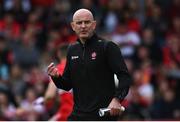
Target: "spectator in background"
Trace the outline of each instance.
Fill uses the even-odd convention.
[[[125,58],[132,58],[135,52],[135,47],[139,45],[140,45],[140,38],[137,32],[130,30],[129,31],[126,23],[124,20],[120,20],[122,21],[116,26],[116,31],[112,34],[111,39],[120,47],[122,54]]]
[[[8,14],[7,12],[4,16],[4,18],[0,20],[0,33],[3,34],[6,39],[15,41],[16,40],[20,38],[21,30],[21,25],[14,19],[14,15],[10,12]]]
[[[144,26],[146,28],[148,28],[149,27],[153,29],[155,35],[155,39],[160,40],[158,41],[159,45],[164,45],[164,39],[165,33],[167,30],[167,21],[165,17],[163,16],[161,7],[160,6],[160,5],[154,3],[150,8],[149,15],[149,17],[148,15],[145,21]]]
[[[33,104],[37,97],[36,92],[34,88],[29,87],[27,88],[26,89],[26,90],[24,94],[24,97],[21,103],[20,102],[20,106],[17,109],[16,113],[17,117],[17,119],[22,121],[23,120],[35,121],[38,120],[44,120],[40,117],[42,117],[46,115],[45,112],[45,108],[42,106],[36,106]]]
[[[31,31],[26,30],[23,34],[21,38],[21,41],[17,43],[20,43],[16,45],[13,50],[14,52],[14,57],[15,62],[19,64],[23,69],[28,69],[34,66],[38,65],[39,61],[38,63],[39,55],[39,51],[35,45],[36,39],[34,33]]]
[[[20,105],[21,100],[22,102],[23,97],[22,97],[24,90],[28,84],[25,82],[24,83],[23,75],[23,71],[21,67],[17,64],[13,64],[11,68],[10,69],[10,75],[9,82],[10,80],[10,85],[9,85],[12,90],[13,93],[15,93],[14,96],[18,105]]]
[[[106,33],[111,33],[115,31],[116,27],[118,24],[118,19],[121,18],[122,15],[119,14],[121,16],[119,17],[118,17],[118,13],[120,13],[123,11],[125,5],[125,1],[121,0],[122,1],[114,0],[112,1],[107,1],[107,11],[104,12],[107,12],[103,14],[105,14],[102,20],[104,25],[103,32]]]
[[[12,120],[16,120],[16,106],[13,102],[13,96],[11,92],[8,87],[4,84],[3,85],[1,78],[0,81],[0,119],[5,120],[10,120],[8,121]]]
[[[134,80],[133,85],[130,91],[128,98],[129,104],[127,112],[128,111],[127,115],[130,120],[146,120],[150,119],[150,111],[149,109],[152,103],[153,103],[154,95],[153,87],[150,83],[150,79],[147,78],[151,76],[146,76],[149,75],[144,73],[143,69],[136,69],[135,71],[134,69],[133,78]],[[134,97],[135,96],[137,97]]]
[[[161,84],[159,86],[161,91],[160,94],[159,98],[155,99],[151,109],[152,109],[151,113],[153,118],[157,120],[161,119],[165,120],[169,120],[170,118],[170,121],[173,117],[173,120],[179,120],[180,116],[179,112],[180,112],[179,108],[180,110],[179,102],[178,98],[175,98],[175,91],[170,87],[167,85],[171,85],[167,82],[165,82],[165,85],[162,81]]]
[[[13,56],[12,52],[7,45],[8,44],[6,40],[3,35],[0,35],[0,78],[2,78],[4,80],[8,80],[9,78],[9,69],[11,66],[13,62]]]
[[[172,35],[176,35],[179,39],[180,35],[180,16],[176,16],[173,18],[172,19],[170,23],[170,25],[171,25],[169,30],[167,32],[167,38]]]
[[[167,10],[167,14],[169,18],[172,18],[170,20],[175,17],[175,18],[179,16],[179,15],[180,1],[178,0],[172,0],[169,6],[168,5],[169,8]]]
[[[20,14],[22,12],[29,12],[31,9],[31,4],[30,0],[3,0],[4,7],[5,11],[9,11],[12,10],[16,12],[18,14]]]
[[[141,37],[142,41],[141,40],[143,46],[144,45],[147,49],[147,50],[149,53],[149,57],[152,62],[153,65],[157,65],[162,62],[162,50],[160,46],[157,42],[155,38],[155,36],[153,30],[150,28],[144,28],[142,31],[142,39]]]
[[[163,62],[167,68],[171,70],[176,69],[178,69],[180,66],[180,43],[179,38],[175,35],[171,35],[167,40],[167,46],[164,46],[163,51]]]

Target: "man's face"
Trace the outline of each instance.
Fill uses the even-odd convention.
[[[84,13],[83,13],[81,14],[80,14],[76,16],[75,17],[73,20],[73,22],[71,23],[72,29],[76,32],[77,36],[81,39],[79,40],[85,40],[92,36],[93,33],[96,27],[96,21],[94,21],[92,17],[88,14]]]

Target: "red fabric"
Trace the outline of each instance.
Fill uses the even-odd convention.
[[[55,116],[58,116],[57,120],[60,121],[66,121],[68,116],[69,116],[72,111],[73,107],[73,97],[72,93],[68,92],[63,92],[62,94],[61,92],[59,99],[60,97],[61,104],[60,102],[60,106],[58,110],[58,111]],[[57,67],[60,74],[62,75],[63,72],[65,67],[66,61],[65,59],[61,61],[62,62],[58,64]]]
[[[129,30],[139,32],[141,28],[140,26],[140,22],[136,19],[130,19],[128,22],[128,28]]]
[[[64,36],[55,40],[54,42],[54,46],[58,48],[59,46],[67,43],[72,43],[76,41],[77,37],[74,35],[67,35],[69,36]]]
[[[121,103],[122,106],[127,107],[128,107],[130,103],[129,102],[127,99],[124,99]]]
[[[4,20],[0,20],[0,32],[3,32],[1,31],[5,32],[6,30],[10,31],[10,35],[11,35],[15,38],[19,37],[20,36],[20,32],[21,28],[19,24],[17,22],[13,22],[10,28],[8,27],[7,26],[6,22]]]
[[[48,7],[52,6],[55,2],[55,0],[31,0],[33,5],[37,6]]]
[[[167,47],[163,47],[163,61],[164,65],[168,67],[169,68],[179,63],[177,62],[180,62],[180,53],[178,52],[177,54],[173,54],[171,50],[171,49],[166,46]]]
[[[75,42],[77,40],[77,36],[75,35],[70,35],[68,39],[68,42],[71,43]]]
[[[50,110],[53,108],[54,102],[55,99],[53,98],[52,99],[48,99],[50,100],[46,101],[45,105],[48,112]]]
[[[171,61],[170,56],[170,50],[166,47],[164,47],[163,50],[163,63],[168,66],[169,66]]]
[[[62,75],[65,67],[66,61],[64,58],[62,61],[61,59],[61,63],[60,63],[56,66],[60,74]]]
[[[68,92],[63,92],[65,93],[60,94],[60,101],[61,101],[59,109],[57,113],[55,114],[59,114],[58,119],[56,120],[61,121],[66,121],[68,116],[69,116],[72,111],[73,107],[73,97],[72,93]]]

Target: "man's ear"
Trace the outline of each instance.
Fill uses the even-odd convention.
[[[74,32],[74,22],[71,22],[71,27]]]
[[[96,25],[96,21],[93,21],[93,28],[95,31]]]

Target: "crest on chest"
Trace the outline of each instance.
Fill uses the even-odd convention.
[[[94,60],[96,59],[97,55],[97,53],[96,52],[92,52],[91,55],[91,59]]]

